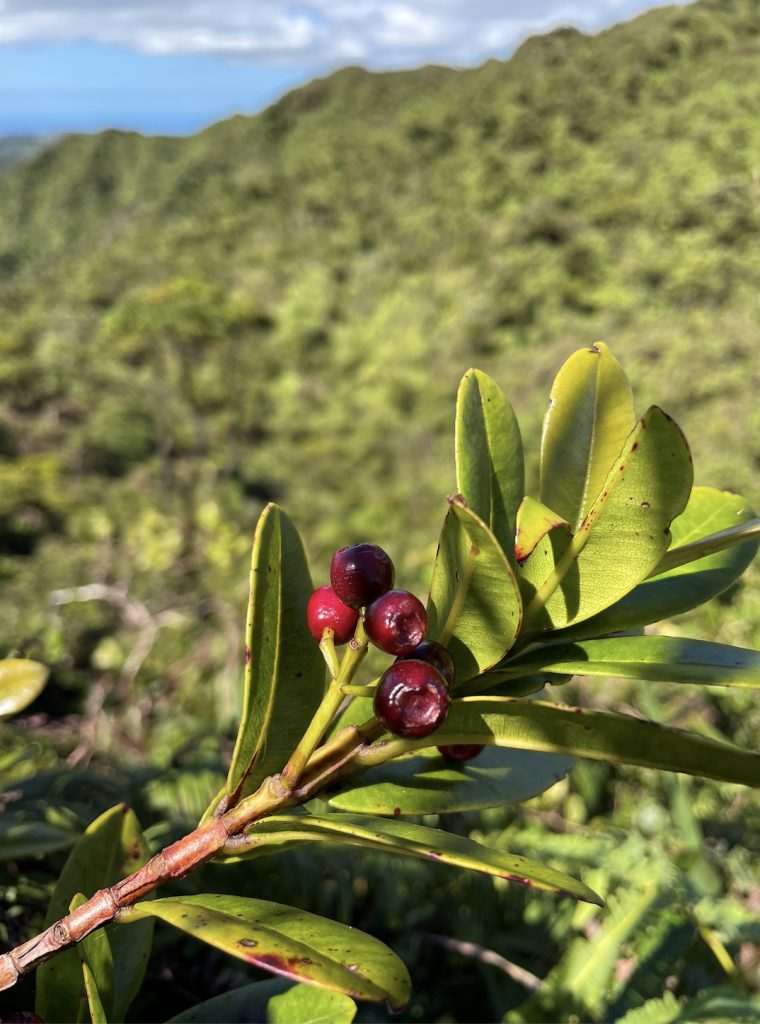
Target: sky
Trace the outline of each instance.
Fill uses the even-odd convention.
[[[348,64],[376,70],[411,68],[430,63],[474,67],[490,57],[507,58],[523,38],[563,24],[594,32],[660,4],[651,0],[310,0],[302,3],[273,0],[0,0],[0,135],[96,131],[110,126],[153,134],[187,134],[235,113],[256,113],[291,88]]]

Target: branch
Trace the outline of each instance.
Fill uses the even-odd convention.
[[[60,952],[73,946],[95,930],[119,919],[121,912],[171,880],[182,878],[215,857],[226,846],[245,845],[244,831],[257,820],[290,809],[311,799],[322,789],[348,774],[366,769],[355,757],[384,730],[374,718],[363,726],[346,728],[313,753],[306,765],[297,787],[291,790],[279,775],[266,779],[258,791],[223,814],[210,817],[191,833],[154,856],[143,868],[109,888],[101,890],[79,908],[32,939],[0,957],[0,991],[12,987],[20,977]]]

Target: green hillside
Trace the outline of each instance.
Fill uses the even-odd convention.
[[[572,349],[605,339],[632,375],[639,409],[656,400],[678,419],[694,447],[697,481],[734,489],[760,505],[758,414],[756,408],[760,198],[760,5],[750,0],[704,0],[692,6],[660,9],[592,38],[567,29],[527,41],[509,61],[462,72],[434,67],[390,75],[347,69],[295,91],[255,118],[236,117],[190,138],[148,138],[114,131],[66,138],[0,179],[0,453],[4,486],[0,492],[0,631],[10,647],[32,651],[58,667],[48,700],[60,710],[79,708],[88,683],[98,677],[113,694],[136,630],[118,602],[66,605],[51,614],[49,592],[95,582],[121,588],[156,612],[176,612],[137,674],[148,718],[160,729],[166,679],[183,692],[189,722],[205,707],[216,679],[231,710],[237,641],[251,532],[263,502],[276,496],[302,528],[320,581],[334,546],[367,538],[392,551],[402,582],[424,592],[447,493],[453,487],[452,416],[457,381],[472,363],[494,375],[512,399],[527,437],[533,483],[541,417],[553,372]]]
[[[654,401],[677,419],[693,447],[696,482],[737,491],[760,510],[760,0],[700,0],[696,4],[655,10],[592,38],[567,29],[527,41],[510,60],[463,71],[435,67],[385,75],[349,68],[295,91],[255,118],[235,117],[190,138],[151,138],[115,131],[66,138],[0,174],[0,654],[18,652],[50,664],[53,681],[20,723],[0,727],[4,820],[31,820],[76,832],[116,800],[133,803],[156,849],[189,829],[218,789],[236,714],[251,537],[261,509],[272,498],[285,506],[306,539],[316,584],[324,584],[334,548],[364,539],[383,545],[395,560],[398,584],[425,596],[448,493],[454,489],[453,420],[457,383],[473,364],[495,377],[516,407],[526,443],[529,489],[536,492],[540,428],[552,378],[571,351],[604,340],[631,376],[639,413]],[[365,928],[390,942],[414,968],[415,1000],[402,1020],[580,1019],[760,1019],[743,994],[716,989],[703,1005],[685,1002],[711,986],[759,987],[760,798],[750,789],[582,761],[569,778],[523,808],[447,816],[444,827],[556,864],[614,898],[600,920],[551,898],[421,864],[391,870],[382,855],[299,851],[223,869],[210,866],[181,885],[218,887],[283,900]],[[555,699],[623,708],[757,750],[760,726],[756,692],[574,680]],[[132,1019],[155,1020],[256,976],[159,933],[145,991]],[[6,865],[0,848],[0,946],[34,935],[66,851]],[[667,629],[760,649],[760,573],[754,568],[740,586]],[[566,950],[590,990],[553,989],[518,1014],[526,990],[492,962],[441,948],[442,935],[482,944],[544,978]],[[31,989],[0,996],[0,1014],[17,1010]],[[739,960],[745,974],[726,976],[724,956]]]

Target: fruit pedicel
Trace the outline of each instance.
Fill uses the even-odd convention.
[[[455,666],[450,654],[441,644],[425,639],[427,620],[424,606],[412,593],[394,588],[395,568],[388,554],[376,544],[363,543],[339,549],[331,560],[330,585],[316,589],[309,600],[307,615],[309,628],[316,640],[323,640],[325,630],[332,630],[334,645],[345,644],[352,638],[361,615],[368,639],[381,650],[396,657],[396,661],[382,674],[374,693],[373,705],[376,718],[391,733],[406,738],[423,738],[438,729],[448,714],[451,703],[450,693],[455,681]],[[471,745],[451,745],[437,748],[449,760],[461,762],[475,757],[484,748]]]

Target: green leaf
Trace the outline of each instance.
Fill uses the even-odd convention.
[[[661,998],[655,998],[648,1000],[640,1006],[629,1010],[624,1016],[617,1019],[616,1024],[672,1024],[680,1018],[681,1009],[685,1000],[676,998],[671,991],[666,990]]]
[[[471,368],[461,381],[457,397],[456,430],[456,460],[457,486],[467,505],[491,530],[510,561],[514,565],[513,549],[517,508],[524,494],[524,466],[522,441],[517,420],[510,404],[499,387],[486,374]]]
[[[89,1008],[92,1024],[108,1024],[108,1020],[113,1020],[114,974],[114,962],[106,930],[101,928],[87,936],[77,945],[76,949],[81,961],[86,997]],[[87,898],[79,892],[70,903],[70,911],[74,911],[87,902]],[[75,1019],[81,1020],[81,1015]]]
[[[727,984],[707,989],[685,1001],[680,1014],[675,1020],[681,1022],[708,1021],[712,1024],[736,1024],[741,1021],[747,1024],[758,1024],[760,1020],[760,999],[755,995],[743,994]]]
[[[357,998],[377,1002],[387,1001],[393,1010],[401,1010],[408,1001],[411,983],[403,962],[384,944],[363,932],[306,912],[266,901],[226,895],[205,894],[142,902],[122,912],[126,918],[136,920],[145,915],[157,917],[195,937],[260,968],[293,980],[306,982]]]
[[[434,747],[393,760],[347,780],[328,793],[329,805],[339,810],[357,813],[381,815],[415,815],[449,813],[483,809],[526,800],[538,795],[562,779],[576,761],[570,756],[494,747],[487,747],[474,761],[458,763],[446,760]]]
[[[542,433],[540,469],[540,501],[569,522],[573,535],[577,532],[602,489],[610,469],[621,453],[624,443],[636,423],[631,388],[625,373],[604,344],[598,343],[593,348],[576,351],[563,366],[553,384]]]
[[[552,634],[550,639],[580,639],[633,629],[685,612],[713,598],[727,589],[741,576],[755,556],[760,542],[751,541],[684,564],[665,573],[646,579],[620,600],[588,620]],[[714,533],[754,519],[754,512],[742,497],[706,487],[696,487],[692,490],[686,510],[671,523],[672,543],[670,551],[676,551]]]
[[[239,987],[196,1005],[171,1018],[166,1024],[236,1024],[256,1020],[264,1020],[269,1000],[293,987],[293,982],[283,978],[272,978],[266,981],[253,983]]]
[[[533,498],[526,496],[522,501],[517,511],[515,545],[515,554],[517,562],[523,562],[531,555],[539,542],[552,530],[560,526],[569,527],[568,522],[553,512],[540,502]]]
[[[140,991],[148,964],[153,940],[154,924],[153,920],[145,920],[128,927],[119,925],[108,928],[108,935],[114,962],[114,982],[113,1013],[109,1019],[116,1024],[124,1021],[131,1003]],[[136,815],[131,812],[124,818],[120,842],[120,850],[112,877],[114,881],[132,874],[149,861],[151,852]]]
[[[9,821],[0,821],[0,860],[22,859],[63,849],[75,842],[76,836],[42,822],[16,823]]]
[[[756,551],[760,536],[760,518],[756,517],[705,537],[695,542],[670,549],[651,573],[652,576],[656,576],[714,553],[753,542]]]
[[[36,699],[45,687],[49,677],[49,668],[37,662],[24,659],[0,659],[0,717],[7,717],[19,713]]]
[[[506,1015],[504,1019],[511,1022],[556,1020],[565,1019],[571,1014],[581,1020],[604,1020],[605,996],[623,945],[632,935],[650,909],[658,894],[658,885],[652,884],[641,889],[631,888],[624,890],[622,896],[612,895],[601,927],[593,939],[579,937],[573,940],[559,963],[544,980],[544,985],[516,1010]]]
[[[89,899],[97,891],[114,884],[143,865],[148,860],[148,852],[135,814],[126,804],[119,804],[107,811],[92,823],[78,840],[65,865],[54,890],[45,920],[45,928],[66,916],[72,899],[81,892]],[[82,982],[82,971],[78,951],[70,948],[39,967],[37,971],[36,1013],[50,1024],[67,1024],[78,1019]],[[133,974],[128,977],[118,965],[114,978],[114,1004],[113,1021],[123,1020],[130,1000],[140,986],[153,932],[142,926],[130,930],[127,945],[141,952],[136,964],[133,959]],[[119,958],[120,943],[125,942],[119,933],[128,931],[122,926],[118,926],[108,933],[112,949]]]
[[[567,754],[597,760],[632,764],[753,786],[760,786],[760,755],[694,734],[626,715],[521,699],[468,697],[453,703],[448,717],[434,734],[421,740],[395,740],[370,747],[377,761],[411,750],[442,744],[480,743]]]
[[[250,580],[250,596],[246,627],[246,663],[243,715],[228,775],[227,792],[230,805],[256,790],[264,779],[282,770],[316,712],[324,693],[325,667],[318,645],[307,628],[306,609],[313,587],[302,542],[292,522],[275,504],[268,504],[260,518],[254,539]]]
[[[658,408],[653,406],[633,429],[580,529],[569,541],[561,529],[553,530],[518,570],[525,583],[535,588],[536,595],[525,610],[523,627],[525,632],[560,628],[588,618],[616,601],[642,581],[659,561],[671,541],[669,523],[685,509],[691,488],[693,472],[688,446],[677,424]]]
[[[629,636],[598,639],[566,644],[547,644],[505,663],[504,667],[520,674],[543,669],[550,672],[659,681],[727,686],[760,687],[760,652],[711,642],[663,636]]]
[[[245,831],[250,838],[260,835],[265,838],[273,834],[319,839],[371,848],[465,868],[585,901],[602,905],[600,897],[581,882],[551,868],[517,855],[485,847],[461,836],[394,818],[387,818],[335,813],[322,818],[309,815],[291,815],[273,816],[255,824]]]
[[[356,1016],[357,1008],[353,1000],[348,996],[315,988],[307,985],[299,984],[282,994],[270,999],[267,1010],[267,1021],[271,1024],[351,1024]]]
[[[427,609],[427,638],[446,645],[455,663],[457,683],[461,683],[497,663],[511,647],[519,629],[522,609],[515,575],[503,550],[485,523],[457,499],[450,499],[451,506],[444,522],[434,569]]]

